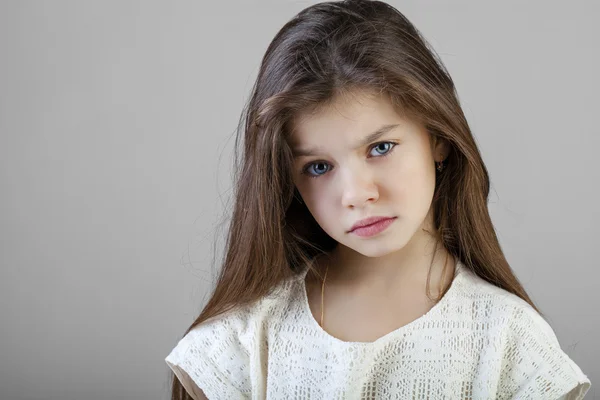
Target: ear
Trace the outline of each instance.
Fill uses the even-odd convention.
[[[433,142],[432,149],[433,153],[433,157],[436,162],[444,161],[448,156],[450,151],[450,146],[447,140],[438,137],[434,137]]]

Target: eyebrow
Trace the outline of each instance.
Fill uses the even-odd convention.
[[[398,124],[388,124],[382,126],[372,133],[360,140],[356,148],[362,147],[367,145],[372,142],[378,139],[393,129],[400,125]],[[298,148],[294,148],[292,151],[294,158],[305,156],[310,156],[317,155],[319,151],[319,147],[315,148],[310,148],[306,149]]]

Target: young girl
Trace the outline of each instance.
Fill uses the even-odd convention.
[[[243,155],[236,178],[235,201],[224,261],[213,296],[165,361],[174,373],[171,399],[582,399],[590,387],[590,380],[561,349],[557,338],[515,276],[501,250],[487,208],[489,176],[464,115],[450,75],[414,26],[397,10],[381,1],[324,2],[304,9],[281,29],[267,50],[245,116]]]

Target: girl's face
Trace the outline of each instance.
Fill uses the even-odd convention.
[[[295,122],[290,142],[294,152],[294,182],[306,206],[322,229],[340,244],[369,257],[379,257],[401,249],[423,228],[431,228],[430,208],[435,188],[435,162],[443,159],[444,150],[439,145],[433,148],[429,135],[423,126],[399,115],[387,97],[361,92],[355,96],[336,99],[331,106],[316,113],[299,115]],[[351,232],[352,226],[360,220],[374,216],[395,218],[384,230],[370,236],[361,235],[359,231]]]

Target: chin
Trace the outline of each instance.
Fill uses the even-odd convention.
[[[394,253],[403,249],[406,245],[408,241],[405,237],[398,235],[394,235],[394,236],[369,239],[365,240],[358,237],[359,241],[352,241],[352,243],[342,243],[346,246],[366,257],[382,257]]]

